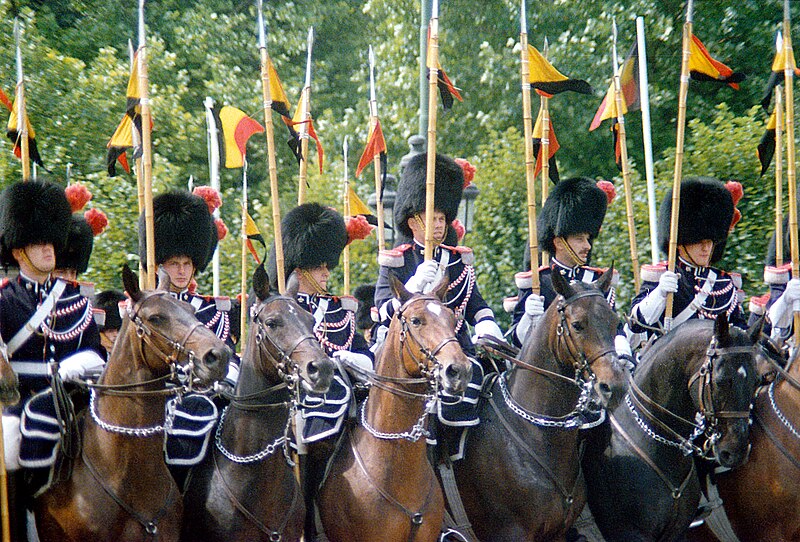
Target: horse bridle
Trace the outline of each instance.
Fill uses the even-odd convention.
[[[576,383],[581,375],[587,375],[589,380],[594,380],[595,376],[591,369],[591,365],[596,361],[601,358],[611,354],[615,354],[615,349],[609,349],[596,354],[592,358],[588,358],[585,351],[578,348],[567,321],[565,311],[568,306],[579,299],[598,296],[605,300],[605,296],[598,290],[593,289],[577,292],[568,298],[560,297],[557,308],[560,319],[556,330],[557,338],[557,350],[561,345],[572,360],[573,366],[576,372]]]
[[[422,343],[409,325],[404,312],[411,304],[417,302],[431,301],[441,304],[441,300],[433,296],[424,295],[412,298],[403,303],[396,313],[401,324],[400,339],[401,350],[405,349],[411,357],[417,363],[420,373],[427,378],[435,377],[435,373],[440,369],[441,365],[436,356],[446,345],[452,342],[459,344],[455,334],[444,338],[435,348],[431,349],[426,348]],[[415,355],[406,339],[410,338],[424,357],[422,361]]]

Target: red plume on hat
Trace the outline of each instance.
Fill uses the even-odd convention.
[[[221,218],[216,218],[214,221],[216,227],[218,240],[223,240],[228,234],[229,230],[227,226]]]
[[[93,208],[86,211],[83,216],[85,220],[89,225],[92,231],[94,236],[102,234],[109,223],[107,216],[103,211]]]
[[[470,162],[465,159],[461,158],[457,158],[453,160],[461,167],[463,172],[464,182],[463,187],[465,188],[470,185],[473,179],[476,172],[476,167],[471,164]]]
[[[729,181],[724,185],[731,195],[734,206],[734,214],[730,226],[730,232],[741,219],[742,215],[740,210],[736,206],[743,196],[743,188],[742,184],[736,181]]]
[[[222,205],[221,195],[217,190],[209,186],[198,186],[193,189],[193,194],[194,194],[202,198],[208,206],[209,212],[211,214]]]
[[[70,205],[73,213],[82,210],[87,203],[94,197],[85,185],[78,183],[74,183],[65,188],[65,194]]]
[[[465,227],[463,223],[458,219],[454,219],[451,225],[456,234],[459,244],[464,237],[466,233]]]
[[[614,184],[609,181],[605,180],[601,180],[596,183],[598,188],[600,188],[606,195],[608,205],[612,203],[616,196],[616,190]]]
[[[374,226],[370,225],[367,220],[363,215],[357,215],[352,217],[348,217],[345,219],[348,238],[347,244],[349,244],[355,240],[360,240],[364,239],[371,233]]]

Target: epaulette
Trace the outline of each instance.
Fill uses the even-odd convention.
[[[410,248],[411,248],[411,244],[403,244],[391,249],[380,251],[378,257],[378,264],[385,267],[396,268],[403,267],[404,263],[404,252]]]
[[[512,314],[519,300],[519,296],[511,296],[503,298],[503,308],[506,313]]]
[[[791,268],[791,263],[787,263],[779,267],[773,266],[765,266],[764,271],[764,282],[769,285],[775,285],[786,284],[788,281]]]
[[[93,317],[95,322],[98,327],[104,327],[106,319],[106,314],[105,310],[97,308],[93,308]]]
[[[474,265],[474,254],[472,249],[468,247],[464,246],[455,246],[441,245],[440,244],[441,248],[449,250],[452,253],[456,254],[460,256],[462,261],[466,265]]]
[[[603,268],[588,266],[584,266],[584,268],[593,271],[595,275],[599,276],[607,272],[609,268]],[[611,286],[616,287],[618,286],[620,279],[619,271],[616,269],[614,269],[611,284]]]
[[[231,309],[231,301],[230,297],[226,296],[219,296],[213,298],[215,302],[217,310],[223,312],[229,312]]]
[[[95,287],[94,283],[88,282],[84,282],[80,281],[82,282],[77,282],[73,283],[79,288],[80,295],[89,299],[93,299],[95,292]]]
[[[519,272],[514,275],[514,280],[516,285],[518,289],[532,289],[532,271],[522,271],[524,272]],[[539,269],[539,274],[550,268],[544,266]]]
[[[766,312],[766,307],[770,298],[770,293],[768,292],[760,296],[751,296],[749,303],[749,309],[750,313],[760,316],[764,315]]]
[[[667,265],[663,262],[656,264],[646,264],[641,266],[641,277],[642,281],[646,282],[657,283],[663,273],[667,270]]]
[[[355,313],[358,308],[358,301],[355,297],[347,295],[348,296],[341,296],[339,297],[341,304],[342,308],[348,311]]]
[[[736,272],[731,272],[727,274],[730,276],[732,284],[738,289],[736,290],[741,290],[743,285],[742,277],[740,273]]]
[[[0,288],[3,288],[10,284],[10,281],[8,277],[5,277],[0,280]]]

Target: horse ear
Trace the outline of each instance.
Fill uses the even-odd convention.
[[[269,278],[262,262],[259,266],[257,266],[253,274],[253,281],[252,283],[255,294],[259,301],[263,301],[268,297],[270,293]]]
[[[614,269],[614,265],[612,261],[612,265],[607,269],[596,283],[596,285],[603,293],[607,295],[611,286],[613,279]]]
[[[761,338],[763,326],[765,319],[765,315],[761,315],[748,329],[747,332],[748,336],[753,344],[756,344]]]
[[[290,298],[295,299],[299,290],[299,279],[296,271],[293,271],[289,277],[287,281],[285,295]]]
[[[138,277],[136,273],[131,270],[129,266],[125,264],[122,269],[122,276],[124,288],[130,297],[134,302],[138,302],[142,296],[141,290],[139,288]]]
[[[556,292],[566,298],[572,297],[573,293],[573,289],[570,285],[568,281],[558,270],[554,269],[550,274],[553,287]]]
[[[728,342],[730,338],[729,331],[729,324],[727,316],[725,312],[720,313],[715,320],[714,331],[715,336],[718,344],[723,344]]]
[[[158,265],[157,278],[158,285],[157,290],[159,291],[169,291],[169,289],[171,282],[170,276],[162,265]]]
[[[402,281],[397,278],[394,274],[390,272],[389,274],[390,286],[393,295],[403,303],[407,302],[412,296],[413,298],[413,293],[408,291]]]
[[[433,295],[437,297],[440,301],[444,301],[446,295],[448,291],[450,283],[446,275],[444,275],[439,282],[435,287],[432,292]]]

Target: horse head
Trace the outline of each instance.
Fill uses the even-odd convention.
[[[705,451],[712,451],[715,459],[723,466],[731,468],[741,465],[746,461],[749,450],[749,431],[751,406],[760,380],[756,364],[756,350],[754,346],[760,334],[760,328],[749,333],[729,326],[727,315],[723,313],[715,320],[713,336],[709,344],[704,363],[689,380],[689,388],[704,419],[708,438]]]
[[[560,273],[555,272],[551,275],[554,288],[560,297],[549,307],[545,317],[545,329],[554,345],[551,349],[561,364],[570,363],[563,369],[574,374],[578,371],[586,381],[594,380],[594,394],[601,405],[610,409],[617,405],[627,389],[628,371],[618,358],[615,347],[619,319],[606,300],[613,276],[613,265],[594,285],[578,282],[570,284]]]
[[[315,318],[307,311],[302,309],[296,302],[297,283],[290,278],[286,296],[270,292],[269,278],[262,264],[256,268],[253,277],[253,289],[256,295],[256,303],[251,310],[252,319],[250,337],[265,355],[257,356],[258,369],[263,373],[268,374],[276,372],[283,377],[292,378],[297,375],[307,390],[316,393],[326,393],[333,377],[333,364],[312,332]]]
[[[193,306],[174,298],[167,293],[168,279],[162,279],[159,290],[151,291],[140,290],[136,274],[126,264],[122,270],[123,285],[130,298],[126,316],[119,336],[130,342],[140,359],[133,361],[147,366],[137,366],[135,370],[146,369],[156,375],[166,374],[178,366],[205,387],[225,377],[231,353],[229,348],[211,331],[201,324],[195,316]]]
[[[442,389],[451,394],[463,394],[470,380],[472,371],[471,363],[464,353],[455,335],[456,320],[453,311],[444,305],[443,300],[448,288],[448,282],[443,279],[430,295],[410,293],[400,280],[390,274],[391,289],[395,297],[400,300],[401,305],[396,311],[388,332],[398,334],[403,363],[407,374],[412,377],[429,376],[435,377]]]
[[[20,399],[20,395],[18,387],[19,383],[17,375],[13,370],[9,362],[6,343],[0,337],[0,405],[5,406],[11,406],[17,404]]]

